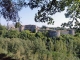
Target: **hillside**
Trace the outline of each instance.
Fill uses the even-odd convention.
[[[0,54],[6,55],[3,57],[0,56],[0,59],[2,60],[4,58],[10,57],[11,59],[22,60],[80,60],[80,34],[79,32],[74,35],[75,36],[71,35],[62,35],[59,37],[48,37],[47,31],[46,30],[44,34],[44,32],[33,33],[27,30],[21,32],[14,30],[5,30],[7,29],[3,26],[0,26]]]

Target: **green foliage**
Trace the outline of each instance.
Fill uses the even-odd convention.
[[[27,35],[26,31],[21,31],[19,35],[19,38],[23,39],[27,39]]]
[[[36,38],[35,37],[35,33],[32,33],[28,30],[24,30],[26,31],[21,31],[19,35],[19,38],[23,39],[27,40],[25,39],[35,40]]]
[[[5,26],[0,25],[0,36],[4,36],[5,35],[7,31]]]
[[[80,50],[79,46],[80,48],[80,37],[76,36],[67,35],[63,35],[59,37],[59,40],[57,40],[57,37],[55,40],[51,38],[47,38],[46,40],[42,40],[42,39],[43,38],[39,37],[34,40],[28,38],[30,37],[27,36],[28,39],[24,40],[25,39],[15,38],[10,38],[12,39],[6,38],[1,38],[0,36],[0,53],[4,53],[8,55],[9,56],[10,56],[15,59],[20,59],[18,60],[22,59],[20,60],[24,59],[24,60],[28,59],[29,60],[29,59],[33,60],[37,59],[38,60],[48,60],[46,59],[51,60],[72,60],[70,59],[75,60],[80,60],[80,54],[79,56]],[[31,32],[29,31],[23,31],[21,32],[26,32],[28,34]],[[31,37],[31,38],[35,39],[32,37]]]
[[[17,38],[19,33],[17,30],[10,30],[7,32],[6,33],[4,37],[11,38]]]
[[[40,8],[36,14],[35,15],[35,21],[38,22],[45,22],[43,23],[47,22],[49,24],[53,24],[54,22],[53,18],[50,16],[58,12],[64,11],[66,6],[68,7],[67,12],[69,12],[65,15],[69,16],[68,15],[71,17],[74,15],[78,17],[79,19],[79,11],[80,13],[78,6],[79,8],[79,4],[80,2],[77,0],[78,1],[66,0],[67,1],[63,0],[50,0],[52,1],[48,0],[44,1],[46,0],[28,0],[30,1],[22,0],[16,0],[18,1],[12,0],[1,0],[0,3],[1,3],[0,8],[1,6],[0,14],[3,15],[3,16],[5,19],[10,21],[10,20],[14,22],[16,22],[20,20],[18,13],[23,7],[28,7],[28,6],[32,9],[36,8]]]
[[[67,23],[63,23],[60,25],[64,28],[66,25],[67,27]]]
[[[7,31],[8,30],[0,30],[0,36],[3,36],[4,37]]]
[[[34,35],[39,38],[43,38],[45,36],[41,33],[43,32],[39,32]]]
[[[48,31],[42,32],[33,33],[28,30],[22,31],[20,32],[15,30],[11,30],[1,29],[0,32],[1,37],[0,38],[0,54],[6,54],[6,55],[15,59],[22,60],[22,59],[24,60],[28,59],[29,60],[80,60],[80,33],[77,32],[74,36],[72,35],[68,35],[70,34],[66,35],[62,35],[59,37],[54,37],[52,38],[48,37],[47,32]]]
[[[24,7],[30,7],[31,9],[38,8],[40,9],[38,11],[35,15],[35,21],[38,22],[45,22],[43,23],[47,22],[47,24],[54,24],[54,21],[52,17],[50,16],[58,12],[64,11],[65,9],[65,7],[67,7],[66,10],[67,8],[67,13],[64,15],[69,18],[73,18],[73,20],[77,20],[75,19],[80,18],[79,14],[80,14],[79,8],[80,6],[80,1],[78,0],[65,0],[67,1],[63,0],[45,0],[47,1],[43,0],[28,0],[30,1],[22,0],[16,0],[18,1],[12,0],[1,0],[0,3],[1,3],[0,6],[1,7],[0,14],[3,15],[4,18],[9,21],[12,20],[10,21],[16,22],[20,20],[20,18],[18,14],[19,11]]]
[[[47,27],[46,26],[42,26],[41,29],[46,29]]]
[[[15,24],[15,28],[19,28],[21,26],[20,22],[16,22]]]
[[[0,30],[6,30],[6,27],[1,25],[0,26]]]

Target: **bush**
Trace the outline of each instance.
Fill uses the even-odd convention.
[[[7,32],[6,33],[4,37],[11,38],[17,38],[19,34],[19,32],[15,30],[10,30]]]
[[[2,36],[2,37],[6,34],[7,30],[5,26],[0,25],[0,36]]]
[[[28,39],[33,40],[37,39],[35,37],[35,33],[32,33],[28,30],[24,30],[26,31],[21,31],[19,35],[19,38],[24,39]]]
[[[35,34],[35,36],[42,39],[44,36],[42,33],[43,32],[39,32]]]
[[[1,25],[0,26],[0,30],[6,30],[6,27]]]

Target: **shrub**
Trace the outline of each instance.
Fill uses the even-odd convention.
[[[35,36],[42,39],[44,36],[42,33],[43,32],[39,32],[35,34]]]
[[[6,33],[4,37],[11,38],[17,38],[19,33],[18,31],[14,30],[10,30],[7,32]]]

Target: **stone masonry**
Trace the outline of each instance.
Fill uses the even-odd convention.
[[[60,37],[58,36],[68,34],[75,35],[75,30],[72,29],[68,30],[58,30],[48,29],[50,28],[46,29],[42,29],[39,27],[35,25],[22,25],[19,29],[20,31],[27,30],[31,30],[29,31],[34,32],[34,30],[37,34],[38,31],[43,32],[48,31],[48,35],[51,37]]]
[[[60,37],[58,36],[68,34],[75,35],[75,30],[71,29],[72,30],[50,30],[48,31],[48,35],[51,37]]]
[[[26,30],[30,30],[32,32],[37,32],[37,26],[35,25],[23,25],[20,27],[20,31]]]

